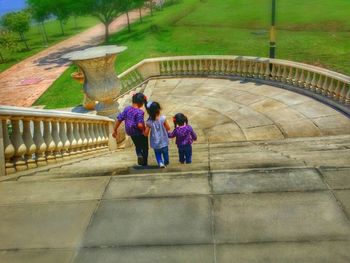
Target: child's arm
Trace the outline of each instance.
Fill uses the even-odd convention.
[[[144,136],[148,137],[150,132],[151,128],[147,120],[145,128],[143,132]]]
[[[177,134],[177,129],[174,129],[173,132],[168,132],[168,137],[171,138],[175,138]]]
[[[124,108],[124,111],[120,113],[117,117],[117,119],[115,123],[114,130],[113,134],[111,135],[115,138],[117,138],[118,131],[117,131],[122,122],[125,120],[126,116],[126,111]]]
[[[122,122],[123,121],[117,120],[115,123],[114,130],[112,136],[115,138],[117,138],[118,131],[117,131]]]
[[[190,130],[192,139],[195,141],[197,140],[197,136],[192,127],[190,125]]]
[[[166,130],[166,131],[170,131],[170,129],[171,129],[169,124],[168,123],[166,119],[164,122],[164,126]]]
[[[142,131],[144,131],[145,127],[144,117],[144,113],[143,111],[141,115],[141,113],[137,114],[137,128]]]

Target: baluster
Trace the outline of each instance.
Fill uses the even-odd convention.
[[[346,97],[348,92],[347,88],[347,84],[345,83],[344,83],[342,88],[341,91],[339,100],[341,103],[345,103],[346,101]]]
[[[272,69],[270,75],[271,73],[271,75],[270,79],[273,80],[277,79],[276,78],[276,67],[277,65],[276,64],[272,64]]]
[[[326,76],[322,86],[321,91],[322,95],[326,95],[328,90],[329,86],[328,87],[329,78]]]
[[[293,74],[294,68],[290,66],[289,66],[288,70],[289,69],[288,79],[287,77],[287,83],[292,84],[293,82]]]
[[[80,137],[82,141],[82,152],[85,153],[87,152],[87,147],[88,141],[85,134],[85,127],[83,122],[81,120],[79,124]]]
[[[310,89],[311,81],[311,74],[309,70],[307,73],[307,75],[305,83],[305,87],[306,89]]]
[[[281,80],[283,83],[287,83],[288,74],[287,73],[287,66],[285,65],[283,65],[282,76],[281,75]]]
[[[242,77],[246,77],[247,75],[247,62],[248,64],[247,60],[243,59],[242,62],[242,70],[241,75]]]
[[[162,76],[166,71],[164,65],[164,63],[166,62],[162,61],[160,63],[160,72]]]
[[[89,129],[90,135],[92,139],[92,144],[91,149],[94,150],[97,146],[97,137],[95,133],[94,126],[95,124],[94,123],[90,123],[89,125]]]
[[[336,87],[334,91],[333,98],[333,99],[338,100],[339,100],[340,95],[341,91],[341,85],[342,83],[339,79]]]
[[[33,137],[31,133],[30,124],[30,119],[24,119],[23,122],[23,138],[24,144],[25,144],[27,149],[25,154],[25,158],[26,160],[28,169],[34,168],[38,167],[37,166],[35,159],[33,159],[33,155],[36,151],[36,146],[34,142]]]
[[[50,124],[51,120],[49,119],[45,119],[43,120],[44,128],[44,140],[47,146],[46,151],[46,156],[47,162],[48,164],[53,163],[55,163],[55,157],[53,153],[56,147],[56,145],[52,137],[51,129],[50,128]]]
[[[292,85],[297,86],[298,86],[299,82],[299,69],[297,68],[295,68],[295,71],[292,82]]]
[[[253,62],[250,60],[247,61],[248,66],[247,67],[247,71],[246,76],[249,77],[253,77],[254,73],[253,72],[253,64],[252,66]]]
[[[281,81],[282,77],[282,65],[278,64],[277,67],[276,79],[279,81]]]
[[[259,78],[259,63],[257,61],[254,63],[253,76],[255,78]]]
[[[237,60],[237,68],[236,73],[237,71],[237,76],[240,76],[242,71],[242,64],[241,66],[242,61],[241,60]]]
[[[348,90],[346,94],[345,100],[345,104],[349,105],[350,103],[350,87],[348,84],[347,88]]]
[[[313,74],[312,81],[311,80],[310,90],[315,91],[316,91],[317,87],[317,75],[314,71],[312,74]]]
[[[264,79],[270,79],[270,65],[271,64],[267,63],[266,62],[265,67]]]
[[[63,144],[60,138],[59,134],[58,125],[58,121],[53,120],[51,123],[52,133],[52,137],[55,144],[54,155],[56,161],[62,161],[63,159],[63,155],[62,157],[61,151],[63,147]]]
[[[189,60],[188,63],[188,73],[189,75],[193,75],[193,69],[192,60]]]
[[[69,152],[70,150],[70,155],[76,155],[78,152],[77,145],[77,141],[74,132],[74,128],[73,121],[67,121],[66,126],[67,124],[67,136],[70,143],[70,147]]]
[[[101,147],[104,148],[105,144],[105,139],[102,127],[102,123],[98,123],[97,125],[99,135],[100,133],[101,141]]]
[[[34,119],[34,130],[33,139],[36,146],[36,150],[35,154],[36,160],[38,166],[43,166],[47,164],[47,162],[45,154],[47,147],[47,146],[44,140],[41,129],[41,119]]]
[[[299,78],[298,85],[298,86],[302,88],[305,86],[305,76],[304,69],[301,69],[301,74]]]
[[[95,148],[98,149],[100,148],[101,138],[98,132],[98,128],[97,125],[99,124],[95,123],[93,125],[93,129],[96,139],[95,144]]]
[[[5,173],[7,174],[11,174],[16,172],[16,170],[12,161],[13,156],[14,158],[15,152],[15,148],[11,141],[9,136],[7,122],[7,118],[6,118],[2,116],[3,119],[1,119],[2,125],[2,129],[4,144],[5,165]]]
[[[14,161],[15,167],[17,171],[22,171],[27,169],[27,166],[24,157],[23,157],[26,152],[27,149],[24,143],[22,138],[19,124],[20,118],[13,118],[11,120],[13,131],[10,137],[10,138],[15,149]]]
[[[62,154],[63,160],[68,159],[69,159],[69,151],[70,145],[71,145],[67,135],[68,132],[65,123],[66,125],[66,121],[64,120],[60,120],[59,123],[59,136],[62,143]]]
[[[332,78],[329,86],[328,87],[326,94],[326,96],[331,98],[333,97],[333,93],[335,88],[334,83],[334,79]]]
[[[260,64],[259,67],[260,67],[259,74],[259,78],[262,79],[264,78],[264,75],[265,71],[264,66],[265,64],[261,62],[258,64]]]
[[[316,87],[316,91],[317,93],[321,93],[322,92],[323,80],[323,76],[321,75],[319,75],[319,77]]]
[[[79,126],[76,120],[74,120],[73,123],[73,134],[76,141],[76,146],[75,151],[76,149],[76,154],[80,155],[82,153],[81,149],[82,145],[82,140],[80,136],[79,127]]]
[[[87,121],[86,121],[83,123],[84,127],[85,134],[86,140],[86,150],[88,153],[91,151],[91,147],[90,149],[92,142],[92,141],[90,133],[89,126]]]

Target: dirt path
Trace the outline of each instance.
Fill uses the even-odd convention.
[[[0,74],[0,105],[7,105],[28,107],[32,105],[69,66],[66,60],[61,59],[62,55],[71,51],[78,50],[95,45],[103,41],[104,33],[104,28],[101,23],[81,33],[48,48],[39,53],[20,62]],[[110,32],[113,33],[123,28],[126,24],[126,16],[122,15],[115,20],[110,26]],[[138,11],[134,11],[129,13],[131,21],[136,21],[139,17]]]

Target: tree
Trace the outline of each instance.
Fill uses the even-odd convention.
[[[108,41],[109,35],[109,26],[118,15],[120,14],[121,10],[122,2],[125,0],[77,0],[75,1],[80,3],[76,5],[86,12],[84,13],[90,14],[96,17],[104,24],[105,30],[105,41]]]
[[[139,12],[140,22],[143,22],[142,17],[142,7],[144,6],[145,2],[145,0],[134,0],[134,3],[135,7],[139,9]]]
[[[130,23],[129,12],[132,8],[134,4],[133,0],[122,0],[121,3],[120,7],[119,8],[122,12],[126,14],[127,18],[128,32],[131,32],[131,27]]]
[[[0,30],[0,44],[1,50],[6,49],[10,51],[11,52],[17,51],[18,50],[18,46],[17,41],[13,34],[9,31],[2,30],[1,32]],[[1,52],[0,53],[0,63],[4,63],[5,61],[5,60]]]
[[[43,35],[44,44],[47,45],[48,43],[48,38],[44,22],[48,19],[50,15],[49,6],[49,1],[45,0],[27,0],[27,3],[29,6],[33,19],[41,25],[41,32]]]
[[[49,7],[49,9],[50,13],[57,17],[58,21],[59,19],[62,35],[65,35],[64,28],[64,24],[66,23],[72,12],[71,6],[70,4],[71,0],[51,0],[53,1],[46,0],[50,2]]]
[[[151,16],[153,16],[153,12],[154,2],[153,0],[146,0],[148,5],[149,5]]]
[[[3,16],[2,21],[2,25],[7,29],[10,31],[18,33],[20,36],[21,41],[25,44],[26,49],[29,50],[29,47],[26,39],[24,33],[28,32],[30,27],[30,16],[28,12],[22,11],[18,12],[10,12]]]

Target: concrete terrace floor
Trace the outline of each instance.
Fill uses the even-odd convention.
[[[199,263],[268,263],[292,262],[313,263],[350,263],[350,121],[339,113],[311,99],[286,91],[268,86],[224,80],[198,79],[151,80],[144,91],[151,99],[158,100],[163,105],[165,114],[170,116],[178,111],[188,114],[190,121],[200,136],[199,142],[194,145],[194,162],[190,165],[178,165],[175,145],[170,146],[171,165],[167,168],[160,170],[155,167],[152,152],[150,157],[151,165],[147,170],[136,167],[133,149],[127,148],[93,157],[86,157],[71,164],[59,164],[28,176],[21,176],[15,181],[0,182],[0,262],[15,263],[117,262],[158,263],[164,262]]]

